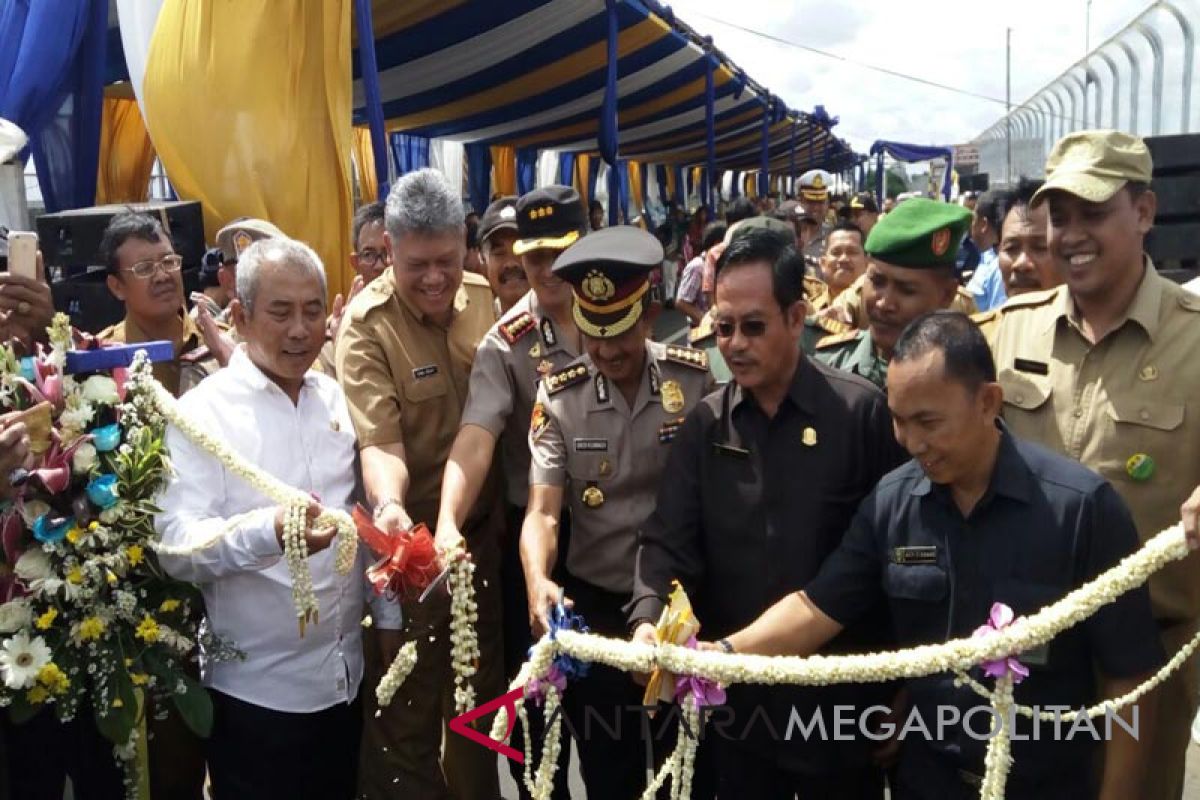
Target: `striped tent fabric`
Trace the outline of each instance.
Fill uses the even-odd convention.
[[[597,154],[606,81],[608,23],[605,0],[475,0],[374,0],[372,6],[377,66],[384,117],[388,131],[488,145]],[[619,0],[615,4],[619,34],[617,43],[618,145],[621,158],[643,163],[690,167],[707,164],[705,82],[708,57],[715,63],[713,78],[715,165],[718,171],[761,169],[763,116],[767,114],[770,172],[790,175],[816,167],[837,171],[857,163],[858,156],[821,119],[788,108],[658,2]],[[354,123],[366,124],[365,94],[358,58],[354,58]]]

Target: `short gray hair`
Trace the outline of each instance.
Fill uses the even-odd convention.
[[[441,172],[429,168],[425,168],[403,175],[393,186],[387,198],[385,223],[387,231],[394,240],[408,233],[426,234],[462,233],[465,223],[465,212],[461,198]]]
[[[327,281],[324,267],[320,258],[312,248],[303,242],[287,238],[270,238],[254,242],[242,252],[238,259],[236,274],[237,297],[248,314],[252,312],[260,277],[260,267],[269,263],[284,265],[301,270],[318,279],[323,300],[327,294]]]

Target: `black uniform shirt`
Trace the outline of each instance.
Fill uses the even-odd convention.
[[[1108,482],[1076,462],[1010,435],[1002,426],[1000,448],[988,490],[965,520],[946,486],[932,484],[914,460],[887,475],[863,503],[843,541],[805,592],[824,613],[847,625],[887,598],[899,646],[907,647],[967,636],[987,622],[993,602],[1007,603],[1017,615],[1030,615],[1085,583],[1137,548],[1139,542],[1129,511]],[[1122,596],[1084,622],[1058,635],[1045,647],[1019,657],[1032,674],[1014,689],[1017,702],[1026,705],[1067,705],[1074,709],[1099,701],[1094,669],[1115,678],[1135,676],[1161,666],[1163,655],[1144,586]],[[1053,742],[1053,723],[1042,723],[1038,741],[1013,741],[1015,763],[1009,784],[1012,797],[1061,796],[1060,785],[1086,786],[1093,781],[1089,759],[1098,744],[1081,732],[1069,741]],[[905,739],[900,776],[910,772],[934,790],[937,772],[954,777],[962,771],[981,775],[985,742],[972,739],[961,725],[948,727],[943,739],[925,744],[923,736]],[[955,688],[952,675],[942,674],[910,681],[911,702],[936,737],[937,704],[958,706],[961,713],[986,702],[966,687]],[[1018,717],[1017,736],[1031,736],[1031,720]],[[987,720],[978,713],[972,725],[977,732],[987,731]],[[1072,727],[1069,722],[1061,724],[1063,736]],[[1104,719],[1096,720],[1102,736]]]

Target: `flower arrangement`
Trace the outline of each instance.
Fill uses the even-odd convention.
[[[49,707],[61,721],[89,713],[125,767],[127,791],[136,792],[135,743],[140,716],[138,691],[153,697],[159,710],[172,705],[194,732],[207,736],[213,713],[208,695],[184,668],[192,657],[198,632],[199,595],[193,586],[173,580],[162,571],[153,552],[155,497],[165,484],[169,466],[163,442],[164,420],[156,409],[149,363],[143,358],[131,368],[87,372],[67,368],[73,337],[66,316],[59,314],[50,328],[49,346],[19,361],[10,349],[0,347],[0,412],[21,411],[28,427],[34,468],[8,476],[15,489],[0,511],[0,704],[19,723]]]

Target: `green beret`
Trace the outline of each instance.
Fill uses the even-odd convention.
[[[892,265],[908,268],[937,268],[954,266],[960,244],[966,233],[973,213],[962,206],[917,197],[902,202],[875,225],[866,240],[865,249],[869,256]]]

